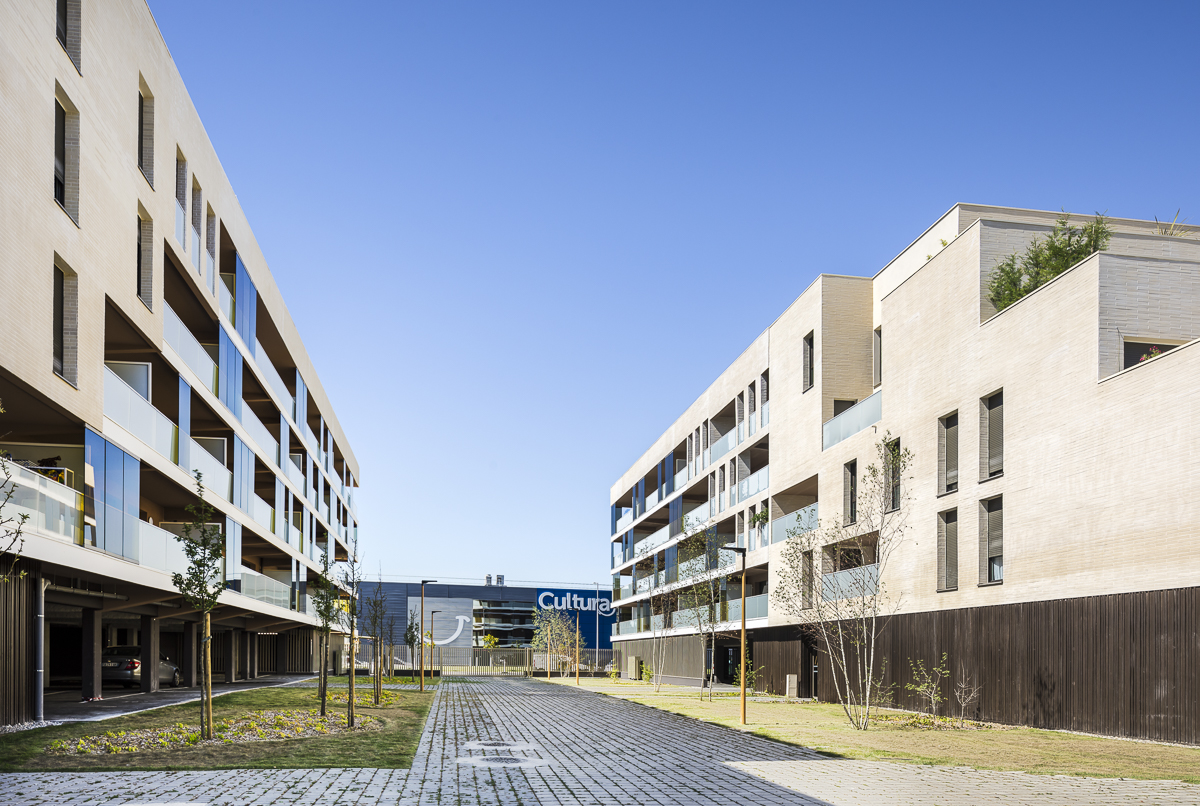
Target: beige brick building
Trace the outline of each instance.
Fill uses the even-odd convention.
[[[998,261],[1051,230],[1058,213],[959,204],[872,277],[820,276],[611,487],[614,602],[621,614],[614,637],[632,655],[646,657],[656,628],[680,647],[667,653],[668,676],[695,684],[704,673],[694,629],[655,609],[653,593],[703,574],[728,581],[726,619],[739,621],[739,559],[728,547],[687,563],[673,551],[688,516],[708,523],[720,546],[746,547],[747,615],[754,661],[776,691],[797,674],[800,692],[833,697],[823,659],[773,596],[786,543],[801,528],[847,519],[849,478],[875,460],[875,444],[888,432],[913,454],[912,479],[907,483],[908,531],[880,579],[897,612],[881,645],[902,692],[909,658],[935,660],[945,651],[983,679],[982,719],[1200,742],[1200,568],[1196,417],[1200,345],[1200,237],[1160,235],[1156,222],[1113,219],[1110,245],[997,314],[986,288]],[[815,596],[837,596],[839,569],[818,557],[811,573]],[[717,640],[710,673],[728,681],[736,664],[735,640]]]
[[[196,618],[175,592],[169,576],[186,562],[178,542],[198,469],[226,542],[225,591],[215,616],[217,668],[228,680],[273,670],[313,669],[312,612],[307,586],[318,577],[325,552],[344,559],[357,534],[358,465],[300,336],[147,5],[144,0],[1,2],[0,9],[0,278],[6,314],[0,345],[0,454],[14,493],[4,515],[28,514],[20,578],[0,590],[2,721],[19,721],[38,714],[43,690],[81,688],[85,697],[100,696],[105,646],[137,646],[147,669],[170,657],[162,679],[191,685],[195,676]],[[142,675],[142,688],[157,688],[159,675]]]

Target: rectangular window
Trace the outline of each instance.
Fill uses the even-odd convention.
[[[65,49],[67,45],[68,11],[68,7],[67,0],[57,0],[56,7],[56,34],[60,43]]]
[[[901,485],[901,448],[900,439],[888,443],[886,458],[887,465],[886,472],[888,483],[888,506],[887,511],[897,511],[900,507]]]
[[[80,69],[80,0],[56,0],[56,37],[76,68]]]
[[[857,400],[834,400],[834,404],[833,408],[834,412],[834,416],[838,416],[853,407],[857,402]]]
[[[981,400],[980,413],[980,479],[983,480],[1002,475],[1004,463],[1003,392],[1001,391]]]
[[[138,100],[138,129],[139,135],[137,149],[138,147],[138,166],[145,172],[145,144],[144,140],[145,122],[145,99],[143,94],[139,91]]]
[[[956,590],[958,586],[957,523],[957,508],[938,514],[937,570],[937,589],[941,591]]]
[[[814,338],[815,332],[811,332],[803,338],[803,391],[807,391],[814,386]]]
[[[149,309],[153,310],[153,254],[152,250],[153,238],[153,230],[152,221],[139,214],[137,218],[137,237],[136,280],[137,296]]]
[[[979,575],[981,584],[997,583],[1003,581],[1003,515],[1002,496],[980,502],[980,543],[979,547],[980,561]]]
[[[850,525],[856,523],[857,519],[857,461],[852,461],[845,464],[844,469],[844,498],[843,503],[844,525]]]
[[[1143,342],[1123,341],[1123,368],[1128,368],[1144,362],[1173,349],[1180,345],[1175,343],[1151,342]]]
[[[881,328],[874,329],[873,344],[873,384],[876,388],[881,385],[881,370],[882,366],[881,361]]]
[[[55,118],[54,149],[55,153],[54,172],[54,199],[65,208],[66,202],[66,112],[62,105],[56,100],[55,105]]]
[[[54,372],[60,375],[64,375],[65,363],[65,275],[61,268],[54,266],[53,273],[53,365]]]
[[[958,414],[956,412],[939,419],[938,426],[938,446],[939,454],[938,461],[939,481],[938,490],[939,494],[956,491],[958,487]]]
[[[807,609],[813,607],[814,572],[813,551],[809,550],[802,553],[802,608]]]
[[[154,97],[143,78],[139,75],[137,164],[147,180],[153,188],[154,178]]]

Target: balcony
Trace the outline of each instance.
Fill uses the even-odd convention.
[[[632,509],[628,509],[626,513],[619,518],[616,523],[616,531],[619,532],[625,529],[633,522],[634,518]]]
[[[307,422],[301,424],[302,435],[305,441],[315,456],[320,456],[321,454],[319,441],[309,425]]]
[[[181,203],[176,198],[175,225],[175,238],[181,247],[186,249],[185,234],[185,212]]]
[[[751,412],[747,420],[748,430],[748,436],[754,436],[757,430],[758,417],[756,412]]]
[[[707,454],[706,464],[714,463],[723,456],[735,447],[737,435],[735,431],[731,431],[712,444]]]
[[[222,462],[189,436],[189,456],[192,467],[188,469],[189,475],[196,471],[201,472],[204,487],[226,501],[231,501],[232,495],[232,475]]]
[[[217,276],[215,260],[213,253],[206,250],[205,254],[206,268],[206,285],[212,293],[216,294],[216,288]]]
[[[682,470],[675,474],[674,481],[674,489],[677,491],[682,490],[690,478],[690,473],[689,469],[686,465]]]
[[[767,490],[769,485],[769,465],[764,467],[739,483],[737,490],[738,497],[737,501],[745,501]]]
[[[286,478],[294,484],[299,490],[304,490],[306,484],[305,473],[290,456],[287,460],[281,462],[282,468],[285,472]],[[294,454],[291,456],[300,456]]]
[[[178,427],[110,369],[105,366],[104,385],[104,415],[132,434],[174,464],[178,462]]]
[[[12,478],[6,483],[0,477],[0,497],[12,490],[12,497],[4,508],[4,517],[18,518],[22,515],[28,515],[24,529],[43,535],[62,539],[78,545],[83,544],[83,495],[72,488],[52,480],[30,469],[10,461],[0,459],[0,463]]]
[[[283,410],[290,416],[294,417],[295,405],[294,397],[289,390],[268,356],[261,343],[256,340],[255,351],[255,362],[266,378],[270,387],[278,397],[282,405]]]
[[[199,274],[202,270],[201,257],[201,238],[198,230],[193,225],[192,230],[193,236],[191,248],[191,259],[194,267]]]
[[[799,534],[808,532],[817,528],[819,521],[819,502],[815,502],[806,507],[772,521],[770,525],[770,543],[776,543],[787,539],[789,530]]]
[[[234,275],[226,274],[221,274],[218,286],[218,309],[224,316],[231,325],[235,325],[235,296],[232,284],[236,283]]]
[[[242,423],[252,440],[260,450],[268,456],[274,464],[279,465],[279,443],[274,437],[245,401],[241,407],[242,415]]]
[[[178,317],[170,306],[164,303],[164,336],[165,340],[199,379],[204,387],[214,395],[218,394],[219,367],[208,352],[198,341]]]
[[[763,401],[760,411],[760,427],[767,427],[769,424],[769,401]]]
[[[881,420],[882,400],[882,390],[880,390],[823,424],[823,449],[827,449],[856,434]]]
[[[266,530],[269,534],[274,534],[274,526],[275,512],[272,506],[255,494],[251,494],[250,499],[250,508],[249,513],[252,519]]]
[[[138,529],[137,544],[131,555],[140,565],[169,573],[186,574],[189,566],[189,561],[179,538],[173,533],[160,528],[145,521],[138,521]]]
[[[285,609],[291,609],[292,589],[291,585],[280,582],[243,566],[241,570],[241,594],[250,598]]]
[[[767,600],[768,594],[761,594],[754,596],[746,597],[746,620],[767,618],[768,601]],[[723,621],[730,622],[741,622],[741,597],[729,599],[724,605],[724,616]]]
[[[822,575],[821,594],[824,601],[833,601],[845,599],[875,596],[878,588],[878,564],[870,564]]]
[[[737,441],[739,445],[744,441],[746,434],[746,425],[745,420],[737,423]]]
[[[289,544],[298,548],[298,549],[302,549],[303,543],[303,535],[300,529],[288,522],[288,529],[287,538]]]

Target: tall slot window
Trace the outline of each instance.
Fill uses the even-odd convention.
[[[80,0],[56,0],[56,37],[78,71],[80,67]]]
[[[939,494],[956,491],[958,487],[959,452],[958,447],[958,412],[939,418],[938,437],[938,448]]]
[[[66,204],[66,112],[62,105],[56,99],[55,106],[55,122],[54,145],[55,156],[54,167],[54,199],[65,208]]]
[[[937,571],[937,590],[942,591],[957,590],[958,583],[958,513],[956,508],[938,514]]]
[[[1003,523],[1003,500],[1001,496],[980,502],[980,517],[979,570],[980,584],[986,584],[1002,582],[1004,578]]]
[[[61,376],[65,374],[65,273],[56,265],[53,269],[53,312],[52,316],[53,326],[53,370]]]
[[[154,98],[143,78],[139,75],[137,147],[137,165],[153,188],[154,178]]]
[[[980,411],[980,478],[983,480],[1001,475],[1004,468],[1004,439],[1003,391],[999,391],[981,400]]]
[[[138,297],[146,306],[152,310],[153,290],[152,286],[153,278],[153,256],[152,252],[153,236],[152,221],[141,212],[138,213],[137,223],[136,288]]]
[[[51,276],[52,368],[55,373],[73,385],[77,383],[78,326],[77,316],[78,306],[78,275],[55,253]]]
[[[875,328],[873,336],[873,384],[876,388],[881,385],[881,367],[882,369],[881,357],[882,337],[881,328]]]
[[[139,91],[138,98],[138,129],[139,133],[138,144],[138,165],[144,172],[145,168],[145,148],[144,139],[141,135],[145,128],[145,99],[143,94]]]
[[[844,496],[843,503],[844,525],[850,525],[857,522],[857,460],[844,464]]]
[[[813,551],[809,550],[802,553],[802,608],[807,609],[813,607],[814,571]]]
[[[888,511],[896,511],[900,508],[901,488],[901,441],[897,439],[887,444],[887,465],[886,469],[888,485]]]
[[[77,109],[60,86],[56,84],[54,111],[54,152],[53,197],[75,223],[79,223],[79,115]]]
[[[811,332],[803,338],[803,391],[807,391],[814,386],[814,344],[815,332]]]

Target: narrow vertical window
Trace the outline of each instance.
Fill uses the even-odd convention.
[[[857,522],[857,461],[852,461],[845,464],[844,469],[844,498],[843,503],[844,525],[850,525]]]
[[[65,50],[67,46],[68,14],[68,4],[67,0],[57,0],[56,7],[56,35],[58,40]]]
[[[881,328],[874,329],[873,344],[873,384],[876,388],[881,385],[881,371],[882,367],[881,358],[881,343],[882,337],[881,332]]]
[[[56,0],[56,37],[76,68],[80,70],[80,0]]]
[[[153,222],[139,213],[137,220],[136,287],[138,297],[149,309],[153,310]]]
[[[145,295],[145,290],[143,280],[143,249],[142,226],[143,222],[139,215],[137,222],[136,238],[137,242],[136,267],[137,293],[139,297],[144,299]]]
[[[145,96],[139,91],[138,98],[138,132],[139,134],[137,147],[138,151],[138,167],[145,173],[145,144],[144,140],[145,124]]]
[[[886,473],[888,485],[888,492],[887,511],[894,511],[900,508],[901,485],[901,464],[900,460],[901,448],[900,440],[896,439],[886,445]]]
[[[154,105],[155,99],[143,77],[139,76],[137,147],[137,163],[139,168],[152,188],[154,184]]]
[[[56,99],[55,104],[54,161],[54,199],[65,208],[66,204],[66,111]]]
[[[938,517],[937,570],[937,590],[942,591],[955,590],[958,586],[958,539],[957,530],[958,524],[957,509],[942,512]]]
[[[1002,496],[980,502],[980,584],[1003,582],[1004,577],[1003,522],[1003,507]]]
[[[939,494],[956,491],[958,487],[958,414],[956,412],[940,419],[938,433]]]
[[[980,480],[1002,475],[1004,466],[1004,441],[1003,392],[1001,391],[981,400],[980,415]]]
[[[803,338],[803,391],[809,390],[814,384],[813,380],[814,376],[813,366],[814,362],[814,332],[811,332]]]
[[[61,376],[65,373],[65,274],[61,268],[54,266],[53,274],[53,370]]]
[[[813,550],[803,551],[802,560],[802,608],[807,609],[813,607],[814,573]]]

